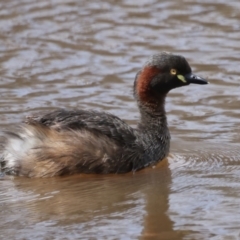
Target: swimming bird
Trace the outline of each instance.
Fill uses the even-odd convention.
[[[164,159],[169,154],[170,140],[170,136],[165,109],[165,99],[169,91],[175,88],[189,85],[190,84],[207,84],[206,80],[192,73],[191,67],[183,56],[164,52],[151,56],[141,69],[137,74],[134,83],[134,97],[137,103],[140,114],[139,122],[137,127],[133,128],[116,116],[105,112],[92,111],[86,110],[67,110],[59,109],[41,116],[29,117],[17,132],[8,132],[6,135],[6,141],[0,161],[1,169],[2,173],[10,175],[32,177],[49,177],[80,173],[94,173],[98,174],[121,173],[136,171],[155,164]]]

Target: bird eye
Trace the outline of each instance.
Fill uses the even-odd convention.
[[[176,75],[177,74],[177,70],[175,69],[171,69],[170,72],[172,75]]]

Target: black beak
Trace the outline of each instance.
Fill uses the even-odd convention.
[[[184,76],[186,81],[190,84],[190,83],[199,84],[209,84],[207,83],[209,82],[204,79],[198,76],[193,74],[194,73],[191,73],[187,74]]]

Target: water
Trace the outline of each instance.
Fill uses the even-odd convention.
[[[232,0],[228,1],[193,1],[189,0],[169,1],[98,1],[54,0],[50,1],[22,0],[0,0],[0,126],[2,130],[10,129],[28,115],[57,108],[76,108],[104,110],[117,115],[135,126],[139,115],[132,94],[132,84],[137,71],[151,54],[164,50],[184,55],[188,60],[196,73],[209,79],[210,84],[205,86],[194,85],[174,90],[169,94],[166,105],[172,138],[171,155],[154,169],[147,169],[134,174],[117,175],[85,176],[81,175],[61,178],[37,179],[14,178],[0,181],[0,237],[11,239],[218,239],[240,239],[240,212],[239,208],[240,186],[239,107],[240,95],[239,74],[240,2]]]

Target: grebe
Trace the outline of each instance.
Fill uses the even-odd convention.
[[[136,129],[132,128],[122,120],[114,115],[102,112],[83,110],[57,110],[49,113],[43,116],[28,118],[18,132],[8,132],[6,135],[6,142],[0,162],[2,173],[10,175],[33,177],[48,177],[79,173],[99,173],[103,174],[112,173],[125,173],[131,171],[136,171],[151,165],[153,165],[165,158],[169,152],[170,142],[170,137],[165,110],[165,99],[168,92],[172,89],[179,87],[186,86],[192,83],[197,84],[207,84],[206,80],[193,74],[189,65],[184,57],[170,53],[162,52],[163,53],[152,55],[136,76],[134,84],[134,96],[137,102],[140,113],[140,118],[139,123]]]

